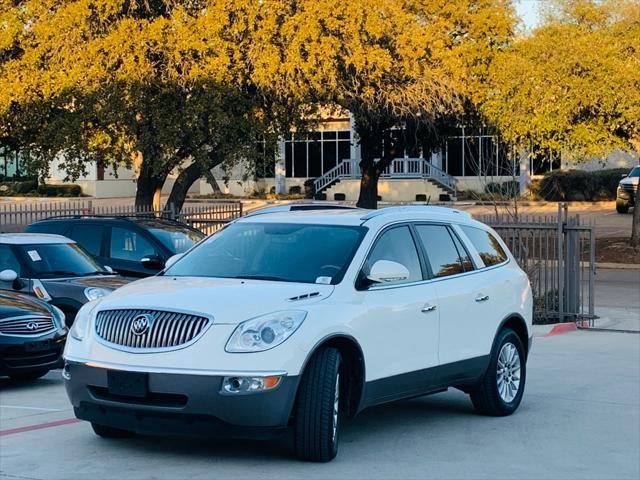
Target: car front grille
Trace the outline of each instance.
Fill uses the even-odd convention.
[[[622,189],[628,192],[635,193],[637,188],[635,185],[631,184],[622,184],[624,185],[620,185],[621,189]]]
[[[3,320],[0,320],[0,333],[7,335],[39,335],[50,332],[55,330],[55,326],[52,318],[44,317],[16,317]]]
[[[181,346],[196,340],[205,330],[209,324],[209,318],[184,313],[150,310],[128,310],[109,310],[99,312],[96,317],[95,330],[99,338],[112,344],[134,349],[169,349]]]

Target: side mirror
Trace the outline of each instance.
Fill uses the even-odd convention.
[[[406,280],[410,277],[410,271],[403,265],[396,262],[385,260],[378,260],[371,268],[367,279],[371,282],[378,284],[391,283]]]
[[[9,283],[11,282],[15,282],[18,278],[18,273],[13,270],[8,269],[0,272],[0,281]]]
[[[176,263],[179,259],[183,257],[184,253],[180,253],[170,257],[165,263],[165,269],[169,268],[170,267]]]
[[[621,177],[623,179],[628,177],[628,174],[622,174]]]
[[[111,266],[105,265],[104,267],[107,272],[111,274],[115,273],[114,272],[114,271]]]
[[[143,267],[152,270],[159,270],[164,267],[164,263],[162,259],[157,255],[150,256],[144,257],[140,261]]]

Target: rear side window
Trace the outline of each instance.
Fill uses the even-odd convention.
[[[494,235],[487,231],[473,227],[465,226],[460,226],[476,249],[484,263],[487,267],[499,264],[505,262],[507,259],[507,255]]]
[[[446,226],[440,225],[417,225],[416,228],[419,237],[426,252],[431,269],[435,277],[445,277],[465,272],[474,269],[465,251],[462,257],[449,230]]]
[[[67,236],[75,241],[79,244],[93,256],[99,256],[101,252],[101,247],[104,229],[104,226],[94,225],[74,225]]]

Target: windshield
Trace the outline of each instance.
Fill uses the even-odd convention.
[[[205,237],[204,234],[178,226],[163,226],[163,228],[150,228],[149,232],[161,242],[172,254],[183,253]]]
[[[640,177],[640,166],[637,166],[633,168],[629,174],[628,177]]]
[[[23,261],[32,273],[32,278],[46,278],[65,277],[84,276],[96,274],[108,274],[108,272],[77,244],[38,244],[34,245],[21,245],[16,248]]]
[[[236,223],[227,227],[193,250],[166,271],[164,275],[254,279],[308,283],[336,284],[341,281],[366,231],[364,227],[320,225],[254,223]]]

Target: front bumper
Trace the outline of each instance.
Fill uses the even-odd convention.
[[[629,206],[635,206],[636,199],[635,198],[636,194],[636,190],[633,186],[630,188],[618,188],[617,191],[616,201],[619,203],[625,204]]]
[[[141,434],[238,438],[269,438],[278,435],[287,427],[295,399],[298,377],[283,377],[279,385],[272,390],[248,394],[230,394],[221,392],[223,376],[148,372],[148,395],[143,398],[125,397],[109,393],[107,377],[108,370],[80,363],[68,362],[65,367],[65,386],[77,418],[99,424],[136,432]]]
[[[62,354],[66,338],[66,329],[34,338],[23,336],[3,336],[0,340],[0,375],[18,375],[38,371],[55,369],[63,366]]]

